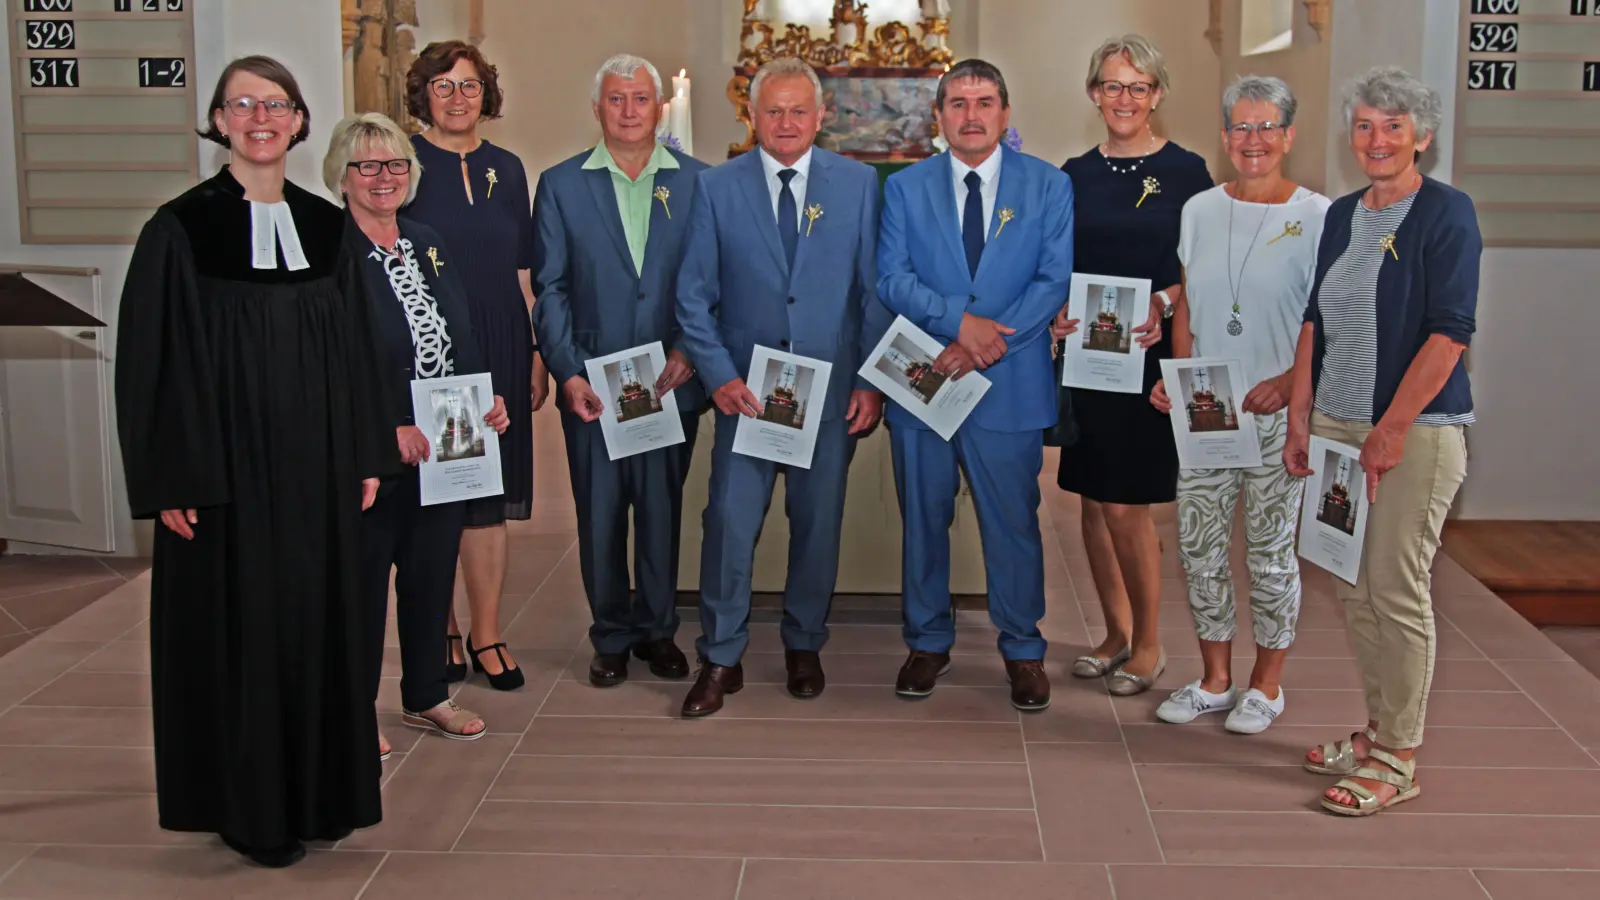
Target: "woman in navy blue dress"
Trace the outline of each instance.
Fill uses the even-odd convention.
[[[1151,280],[1151,319],[1134,332],[1146,350],[1143,388],[1138,395],[1072,388],[1072,404],[1079,439],[1061,450],[1058,486],[1082,497],[1082,531],[1093,580],[1104,612],[1107,636],[1092,652],[1074,661],[1073,675],[1088,678],[1110,675],[1108,690],[1121,697],[1148,690],[1167,664],[1158,629],[1161,575],[1160,544],[1150,505],[1175,501],[1179,460],[1169,419],[1149,405],[1149,393],[1161,375],[1159,361],[1171,357],[1170,316],[1183,300],[1182,269],[1177,253],[1182,208],[1189,198],[1214,186],[1203,158],[1153,134],[1148,120],[1168,87],[1167,71],[1158,49],[1137,34],[1105,41],[1090,60],[1087,89],[1105,122],[1107,141],[1062,166],[1073,181],[1075,212],[1075,266],[1078,272]],[[1052,331],[1058,338],[1078,330],[1062,311]]]
[[[468,503],[460,551],[473,627],[463,648],[453,608],[451,612],[449,679],[464,679],[466,658],[499,690],[520,688],[524,679],[500,637],[498,613],[507,560],[506,520],[530,518],[532,493],[532,415],[548,396],[548,375],[535,347],[530,318],[533,297],[529,280],[533,240],[530,194],[524,168],[517,156],[478,137],[477,128],[481,119],[498,117],[503,101],[494,69],[476,48],[460,40],[428,44],[407,73],[408,112],[430,128],[412,138],[425,177],[406,214],[440,233],[460,267],[457,274],[465,287],[475,330],[484,349],[497,393],[503,394],[511,423],[500,439],[505,494]]]

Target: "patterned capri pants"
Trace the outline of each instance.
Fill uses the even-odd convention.
[[[1292,646],[1303,595],[1295,544],[1304,480],[1290,476],[1281,460],[1287,437],[1287,412],[1282,411],[1269,416],[1256,415],[1263,465],[1254,469],[1180,469],[1177,492],[1180,558],[1187,574],[1189,603],[1200,640],[1215,642],[1231,642],[1237,630],[1234,592],[1229,566],[1229,549],[1239,494],[1244,494],[1247,565],[1251,582],[1250,605],[1255,643],[1264,649],[1282,650]]]

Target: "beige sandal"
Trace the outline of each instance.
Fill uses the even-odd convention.
[[[465,733],[464,727],[474,721],[481,721],[481,717],[472,711],[461,708],[452,700],[448,700],[429,711],[443,710],[447,713],[441,720],[433,718],[426,713],[418,713],[407,710],[403,711],[402,720],[405,724],[433,731],[449,739],[467,741],[476,740],[488,732],[486,727],[474,733]]]
[[[1337,802],[1324,795],[1320,800],[1324,808],[1336,814],[1351,817],[1366,817],[1420,795],[1420,788],[1415,782],[1415,760],[1402,760],[1387,751],[1374,747],[1368,756],[1389,767],[1388,769],[1378,769],[1366,766],[1356,769],[1352,776],[1395,786],[1397,793],[1386,800],[1380,800],[1371,789],[1348,778],[1339,780],[1334,786],[1351,794],[1357,803],[1353,806]]]
[[[1131,646],[1123,649],[1110,659],[1104,659],[1091,655],[1080,656],[1075,660],[1070,670],[1072,675],[1081,678],[1100,678],[1119,667],[1131,657]]]
[[[1319,748],[1323,762],[1319,765],[1311,762],[1308,757],[1302,760],[1303,768],[1309,772],[1320,775],[1350,776],[1361,766],[1354,751],[1356,734],[1352,733],[1349,739],[1325,743]],[[1377,737],[1372,729],[1365,729],[1361,733],[1374,743]]]

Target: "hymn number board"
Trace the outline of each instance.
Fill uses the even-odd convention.
[[[1456,185],[1473,197],[1487,246],[1600,248],[1600,0],[1463,0],[1455,150]]]
[[[12,103],[15,130],[20,223],[23,243],[132,243],[157,206],[198,182],[197,112],[194,79],[193,0],[6,0],[10,32]]]

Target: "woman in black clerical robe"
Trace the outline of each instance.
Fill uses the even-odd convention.
[[[343,211],[284,179],[286,152],[307,137],[310,116],[292,74],[273,59],[247,56],[228,65],[214,89],[205,136],[231,149],[229,166],[157,210],[139,236],[121,298],[115,379],[118,424],[132,514],[156,519],[150,622],[156,776],[160,825],[168,830],[218,833],[231,848],[265,866],[287,866],[304,857],[303,840],[336,840],[381,820],[377,726],[365,673],[367,647],[358,587],[362,509],[371,504],[381,476],[399,469],[398,453],[378,377],[375,336],[356,258],[345,251]]]

